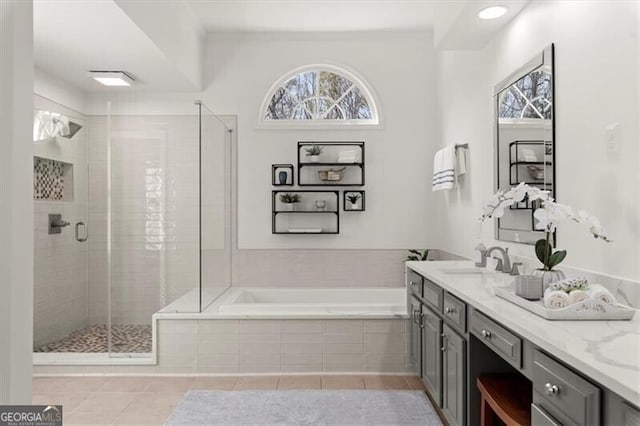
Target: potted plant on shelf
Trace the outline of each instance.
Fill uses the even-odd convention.
[[[314,163],[320,162],[319,161],[319,157],[322,152],[323,152],[323,148],[321,146],[317,145],[314,145],[316,144],[305,147],[306,156],[310,157],[310,161]]]
[[[361,194],[353,193],[352,194],[348,194],[346,197],[347,202],[348,210],[360,210],[360,204]]]
[[[299,194],[291,193],[282,193],[279,197],[280,201],[285,204],[287,211],[295,211],[296,203],[299,203],[301,198]]]
[[[497,218],[502,216],[507,207],[520,202],[526,197],[530,202],[539,201],[542,207],[535,209],[534,217],[537,221],[536,230],[545,231],[545,238],[539,239],[535,245],[535,253],[542,266],[535,271],[534,275],[542,277],[543,289],[551,283],[565,278],[564,273],[554,268],[564,260],[567,255],[567,250],[552,251],[551,236],[555,231],[559,223],[570,221],[580,224],[590,232],[594,238],[607,242],[612,242],[605,234],[598,219],[581,210],[576,215],[570,206],[556,203],[547,191],[521,183],[517,186],[505,191],[500,189],[484,207],[480,221],[484,221],[489,218]]]

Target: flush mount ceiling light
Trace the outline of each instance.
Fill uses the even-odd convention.
[[[502,16],[507,12],[507,8],[503,6],[493,6],[482,9],[478,13],[478,18],[485,20],[489,20],[498,18]]]
[[[88,76],[103,85],[108,86],[131,86],[134,82],[133,78],[126,73],[122,71],[89,71]]]

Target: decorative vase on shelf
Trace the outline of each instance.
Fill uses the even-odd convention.
[[[278,173],[279,183],[281,185],[285,185],[287,182],[287,176],[289,174],[285,171],[281,171]]]
[[[543,293],[550,284],[562,280],[566,278],[564,272],[559,270],[549,270],[537,269],[532,272],[533,277],[534,276],[542,278],[542,287]]]
[[[296,203],[285,203],[285,204],[287,211],[295,211],[296,207]]]
[[[320,156],[318,155],[310,155],[310,159],[312,163],[318,163],[319,161]]]

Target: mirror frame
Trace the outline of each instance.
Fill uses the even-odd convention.
[[[499,124],[500,93],[531,72],[545,65],[549,66],[551,70],[551,114],[552,118],[551,127],[551,139],[553,148],[551,153],[552,181],[551,195],[555,200],[557,191],[556,158],[556,119],[555,56],[555,48],[553,42],[535,56],[494,86],[493,96],[494,106],[494,137],[493,141],[495,166],[494,171],[494,190],[498,192],[499,186],[500,169],[499,142],[500,122]],[[544,231],[524,230],[509,229],[500,227],[500,218],[495,218],[494,236],[496,240],[513,242],[533,245],[539,239],[544,237]],[[551,239],[552,246],[556,247],[556,233],[554,232]],[[519,237],[526,235],[524,239]]]

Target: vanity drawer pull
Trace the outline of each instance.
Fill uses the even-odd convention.
[[[545,386],[546,393],[549,395],[558,395],[560,392],[560,388],[557,386],[550,383],[546,383]]]
[[[484,338],[488,339],[492,337],[492,335],[491,331],[486,330],[482,330],[481,333]]]
[[[445,312],[448,314],[451,314],[456,312],[454,308],[448,307],[447,307]]]
[[[411,287],[415,287],[417,284],[416,282],[412,281],[409,282],[409,283]]]

